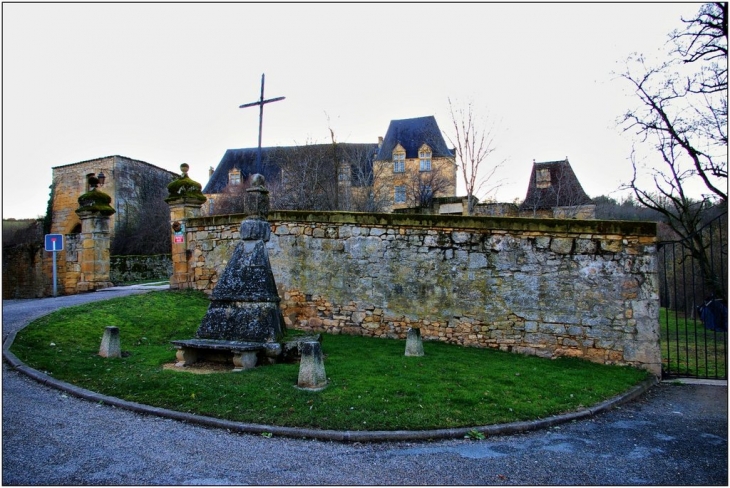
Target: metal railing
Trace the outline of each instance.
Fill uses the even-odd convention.
[[[686,377],[727,379],[728,337],[727,299],[728,257],[727,211],[710,221],[694,234],[681,240],[658,242],[660,301],[660,318],[663,377]]]

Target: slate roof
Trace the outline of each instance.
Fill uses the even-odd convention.
[[[567,158],[565,160],[533,163],[527,194],[524,201],[520,206],[520,210],[549,209],[559,206],[576,206],[594,203],[584,191]],[[548,169],[550,173],[550,186],[543,188],[537,188],[537,176],[538,170]]]
[[[204,194],[220,193],[227,186],[229,171],[235,168],[240,170],[242,180],[248,179],[249,175],[256,172],[256,163],[258,148],[227,149],[216,169],[203,190]],[[262,147],[262,172],[267,181],[276,181],[280,176],[281,172],[280,159],[295,152],[310,150],[313,154],[321,153],[324,148],[331,148],[331,144],[312,144],[314,145],[295,146]],[[378,144],[340,143],[337,146],[344,159],[354,165],[358,163],[372,179],[372,168],[373,158],[377,150]],[[353,186],[360,186],[363,182],[351,178]],[[351,161],[347,154],[355,155],[358,161]],[[373,184],[370,180],[367,184]]]
[[[415,118],[396,120],[391,121],[376,159],[380,161],[392,159],[393,150],[399,142],[406,152],[406,159],[417,158],[420,146],[425,143],[432,148],[432,157],[454,157],[453,151],[448,148],[434,116],[427,116]]]

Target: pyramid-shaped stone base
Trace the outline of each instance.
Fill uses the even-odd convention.
[[[244,240],[239,243],[212,294],[209,308],[196,334],[196,338],[232,341],[272,342],[280,340],[284,332],[284,325],[279,305],[280,301],[264,241],[260,240]],[[268,222],[260,220],[247,220],[242,223],[242,236],[244,228],[254,227],[257,232],[247,232],[257,237],[268,237]]]
[[[268,193],[263,186],[263,177],[254,174],[251,188],[247,189],[247,205],[252,211],[241,224],[241,240],[234,251],[211,296],[211,303],[193,339],[172,341],[178,349],[177,357],[179,366],[188,366],[202,359],[216,360],[222,357],[233,362],[236,371],[252,368],[257,364],[277,362],[293,348],[284,348],[281,343],[285,332],[284,322],[279,305],[280,301],[265,244],[270,238],[270,227],[264,216],[268,208]]]

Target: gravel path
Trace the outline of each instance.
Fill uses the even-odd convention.
[[[135,413],[83,400],[37,383],[3,363],[2,478],[3,485],[71,485],[88,484],[147,485],[299,484],[376,485],[450,484],[607,485],[728,485],[727,386],[659,384],[638,400],[593,418],[526,434],[492,437],[482,441],[463,440],[353,444],[238,434]],[[3,336],[53,309],[140,290],[113,290],[69,297],[3,301]]]

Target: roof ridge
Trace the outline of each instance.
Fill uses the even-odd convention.
[[[68,167],[92,162],[106,159],[115,158],[122,158],[126,160],[144,164],[154,167],[154,168],[169,172],[169,173],[177,175],[178,173],[142,160],[140,160],[116,154],[118,155],[112,155],[90,159],[62,165],[56,166],[51,167],[51,169],[55,169]]]
[[[400,119],[391,119],[391,122],[403,121],[412,120],[424,119],[428,119],[430,118],[435,119],[435,115],[425,115],[427,116],[412,117]]]

